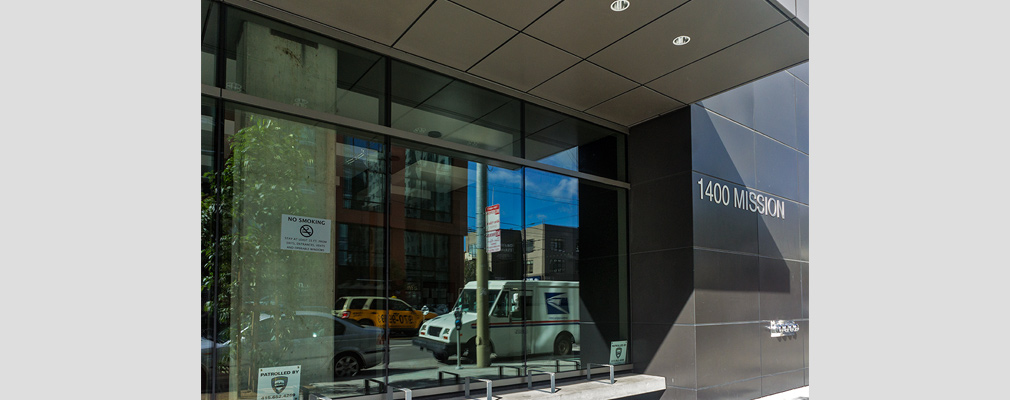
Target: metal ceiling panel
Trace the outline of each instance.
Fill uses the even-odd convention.
[[[467,70],[517,33],[517,31],[447,0],[437,0],[405,34],[393,47],[463,71]]]
[[[551,9],[560,0],[517,0],[499,1],[477,0],[451,0],[462,6],[479,13],[498,22],[505,24],[517,30],[522,30],[544,13]]]
[[[687,0],[659,1],[633,1],[629,8],[618,13],[610,9],[611,1],[565,0],[523,31],[532,36],[584,58],[589,56],[684,3]]]
[[[712,55],[653,81],[646,86],[684,103],[689,104],[804,61],[808,59],[808,36],[793,23],[786,22]]]
[[[703,1],[691,1],[594,55],[589,60],[599,65],[640,83],[645,83],[787,20],[783,14],[764,0],[707,0]],[[681,35],[690,36],[690,41],[684,45],[674,45],[673,40]],[[642,60],[642,62],[628,62],[628,60]]]
[[[298,0],[224,0],[232,4],[421,66],[444,76],[421,82],[394,73],[394,101],[406,105],[420,105],[456,79],[485,83],[508,95],[591,119],[604,125],[609,120],[621,126],[630,126],[806,60],[808,55],[809,0],[633,0],[629,9],[619,12],[610,10],[610,0],[521,0],[499,1],[475,0]],[[692,37],[686,46],[672,46],[672,39],[683,34]],[[415,118],[397,113],[398,118]]]
[[[372,0],[368,1],[352,0],[302,0],[298,1],[282,0],[258,0],[263,3],[345,31],[386,45],[391,46],[424,11],[433,2],[425,1]]]
[[[523,34],[519,34],[468,71],[468,72],[495,82],[523,91],[527,91],[582,60],[578,57]]]
[[[611,98],[630,90],[637,86],[634,82],[610,72],[591,63],[583,61],[528,92],[537,96],[577,110],[583,111]]]
[[[630,126],[643,121],[685,106],[684,104],[654,91],[644,86],[639,87],[587,110],[588,113],[595,115],[626,126]]]

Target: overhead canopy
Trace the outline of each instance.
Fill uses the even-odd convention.
[[[611,9],[612,0],[423,0],[259,0],[272,7],[341,31],[388,54],[411,54],[439,72],[452,71],[499,84],[503,88],[558,104],[560,109],[605,120],[622,127],[629,127],[740,85],[808,60],[807,0],[629,0],[629,8],[618,12]],[[682,35],[690,38],[685,45],[677,45],[673,42]]]

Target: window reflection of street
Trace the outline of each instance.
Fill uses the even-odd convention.
[[[219,99],[203,101],[201,159],[204,200],[203,374],[223,398],[246,398],[257,389],[256,368],[299,366],[304,372],[299,385],[334,399],[380,392],[377,381],[415,389],[452,384],[455,380],[439,381],[439,372],[494,379],[510,376],[530,366],[570,372],[581,362],[584,316],[579,316],[580,264],[580,179],[479,157],[459,149],[469,145],[502,156],[517,157],[558,168],[622,180],[624,136],[562,114],[371,53],[232,7],[207,21],[224,21],[214,68],[225,82],[205,82],[253,96],[368,122],[458,145],[455,150],[410,142]],[[319,235],[329,230],[331,251],[314,253],[278,248],[277,227],[284,213],[329,223],[303,235]],[[476,320],[478,291],[485,291],[490,367],[476,368],[471,341]],[[436,337],[447,342],[439,356],[414,344],[415,339]],[[363,331],[372,338],[349,347],[350,339],[336,339],[343,332]],[[455,342],[454,305],[462,308],[463,339]],[[486,206],[498,211],[499,225],[485,226]],[[312,329],[309,316],[329,322],[326,328]],[[375,348],[389,358],[370,359]],[[600,208],[592,218],[611,218]],[[487,279],[478,289],[478,270]],[[600,163],[586,154],[605,155]]]

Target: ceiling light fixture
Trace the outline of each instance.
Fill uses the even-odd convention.
[[[687,36],[679,36],[673,40],[673,44],[679,46],[688,44],[690,42],[691,38]]]
[[[611,4],[610,8],[614,11],[618,12],[626,10],[630,5],[630,1],[624,0],[616,0]]]

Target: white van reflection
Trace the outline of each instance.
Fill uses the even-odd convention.
[[[558,281],[490,280],[488,284],[489,314],[489,325],[491,352],[498,358],[518,357],[523,355],[524,349],[531,355],[543,354],[562,356],[573,354],[573,348],[579,341],[579,291],[578,282]],[[431,352],[437,360],[444,362],[457,353],[456,344],[458,335],[455,328],[455,316],[450,312],[427,321],[421,328],[417,337],[411,342],[416,346]],[[475,360],[476,342],[476,282],[472,281],[466,284],[456,304],[463,310],[461,355],[471,361]],[[523,333],[524,324],[526,330],[525,341]]]

